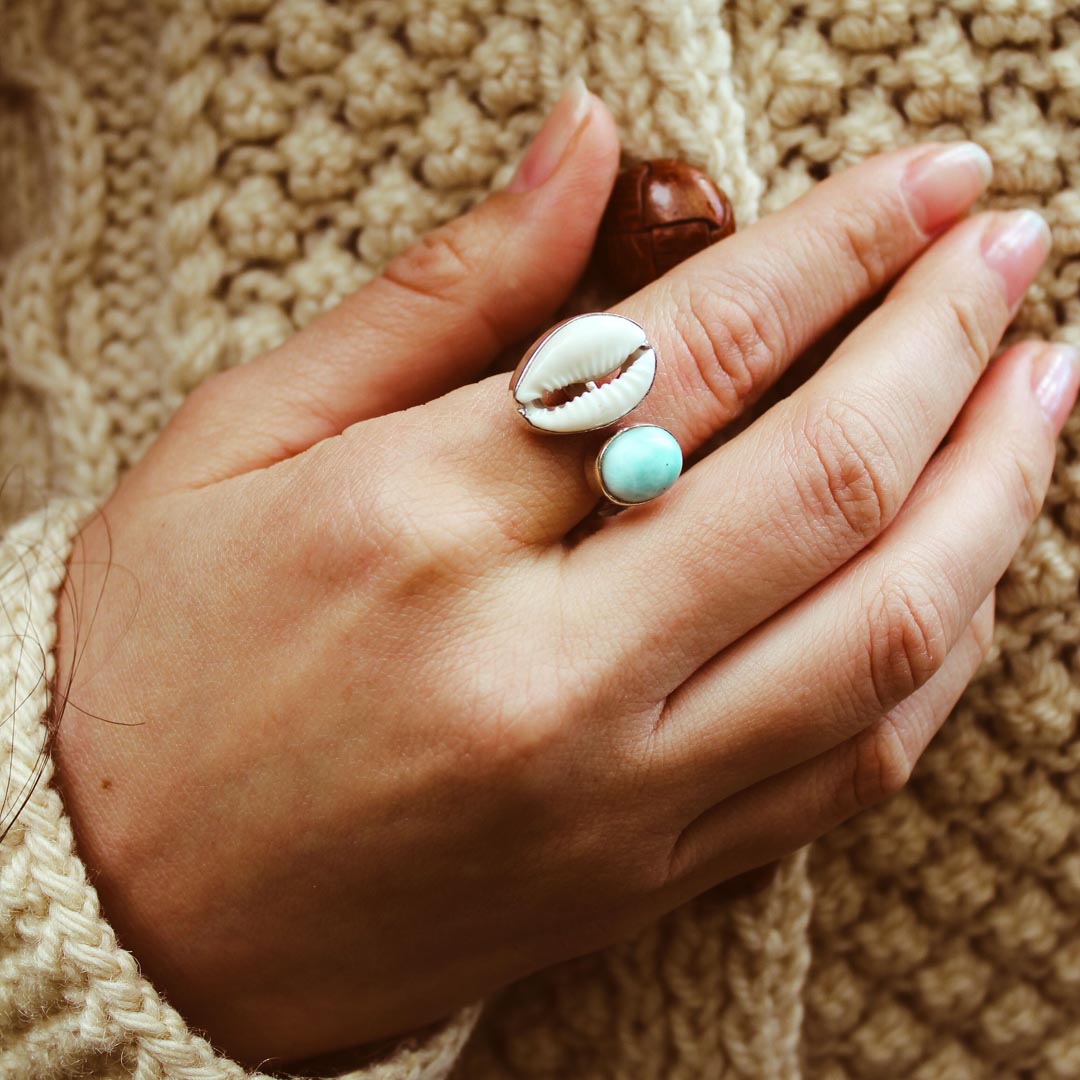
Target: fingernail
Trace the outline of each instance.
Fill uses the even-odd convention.
[[[1080,352],[1068,345],[1056,345],[1046,349],[1033,363],[1032,374],[1032,385],[1034,394],[1044,415],[1056,434],[1060,432],[1072,410],[1080,387]]]
[[[990,157],[982,147],[970,142],[961,142],[934,149],[917,158],[909,164],[901,183],[911,211],[921,229],[927,233],[933,233],[959,216],[973,203],[989,184],[993,168]]]
[[[543,184],[556,170],[574,136],[583,125],[591,109],[591,100],[584,82],[580,75],[574,75],[539,132],[532,142],[505,190],[514,193],[531,191]]]
[[[1052,243],[1050,230],[1042,216],[1033,210],[1025,209],[1000,216],[984,234],[982,240],[982,251],[987,264],[1002,277],[1007,302],[1011,308],[1016,308],[1049,253]]]

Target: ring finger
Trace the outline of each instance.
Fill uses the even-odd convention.
[[[853,737],[929,681],[1004,572],[1045,497],[1055,454],[1055,435],[1074,399],[1078,377],[1075,359],[1060,348],[1030,343],[1009,350],[988,372],[963,412],[949,441],[934,458],[891,528],[843,569],[706,664],[670,696],[650,741],[672,778],[710,805],[761,779],[810,759]]]

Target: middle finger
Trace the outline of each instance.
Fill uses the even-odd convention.
[[[668,694],[709,658],[827,577],[874,539],[893,519],[979,378],[1008,321],[1049,250],[1049,232],[1040,216],[1031,211],[984,214],[956,226],[903,275],[879,309],[863,322],[815,375],[742,433],[691,468],[664,498],[621,514],[614,527],[591,536],[571,552],[566,566],[568,594],[580,597],[592,625],[618,629],[608,636],[627,676],[642,694]]]
[[[654,388],[628,421],[657,423],[671,430],[685,454],[691,453],[761,395],[814,342],[855,306],[876,294],[926,248],[932,236],[968,209],[988,180],[990,165],[985,153],[972,144],[914,146],[871,159],[821,183],[792,204],[689,259],[612,309],[641,323],[660,356]],[[457,499],[464,481],[473,499],[515,542],[543,547],[564,537],[597,504],[583,467],[611,431],[556,436],[537,433],[514,415],[505,374],[450,393],[420,409],[418,439],[437,440],[437,459],[425,476],[426,510],[437,519],[445,510],[431,502],[431,491],[450,490]]]

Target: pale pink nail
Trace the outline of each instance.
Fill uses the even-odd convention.
[[[970,142],[961,142],[935,148],[918,157],[908,165],[901,183],[910,211],[923,232],[932,233],[953,221],[968,209],[989,184],[993,168],[990,157],[982,147]]]
[[[554,174],[574,136],[583,125],[591,110],[592,100],[581,77],[575,74],[539,132],[532,142],[505,190],[514,193],[531,191],[538,187]]]
[[[1042,216],[1033,210],[1025,209],[1001,215],[984,234],[982,240],[982,251],[987,264],[1000,275],[1003,283],[1006,300],[1011,308],[1018,304],[1048,255],[1052,244],[1050,230]]]
[[[1046,418],[1056,433],[1060,432],[1073,408],[1080,385],[1080,352],[1068,345],[1056,345],[1046,349],[1032,364],[1032,385],[1034,394]]]

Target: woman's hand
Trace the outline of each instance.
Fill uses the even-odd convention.
[[[983,189],[985,167],[972,149],[917,146],[868,161],[695,258],[614,308],[644,325],[662,358],[655,387],[632,420],[662,423],[689,454],[736,417],[844,314],[898,280],[818,372],[737,436],[702,458],[660,500],[623,512],[571,545],[567,538],[596,505],[583,469],[606,433],[544,438],[514,417],[504,373],[472,382],[498,355],[545,327],[581,272],[618,162],[613,121],[595,98],[563,102],[517,182],[391,262],[385,273],[275,351],[200,386],[82,534],[69,571],[80,617],[63,608],[58,670],[78,660],[56,754],[79,846],[118,934],[175,1006],[224,1050],[246,1060],[294,1059],[414,1029],[534,969],[622,938],[704,889],[793,850],[898,788],[972,676],[991,639],[993,589],[1037,512],[1051,475],[1055,434],[1075,396],[1075,363],[1043,344],[1017,346],[984,370],[1049,244],[1034,214],[989,212],[951,227]]]

